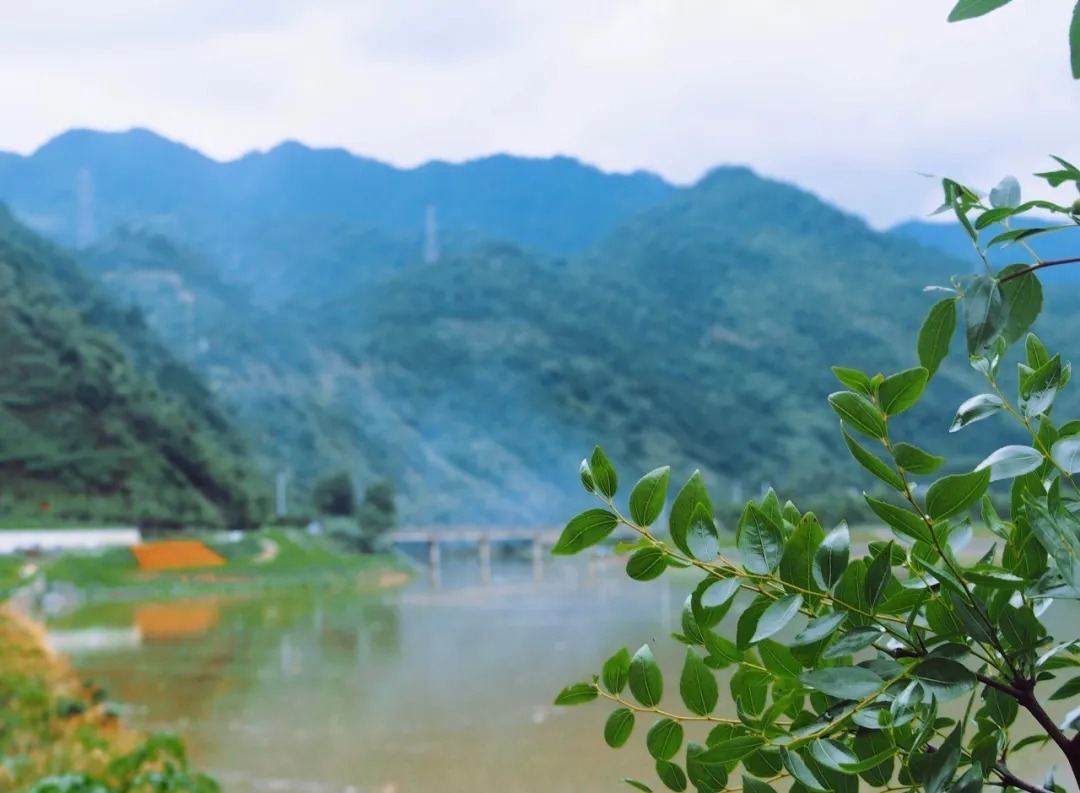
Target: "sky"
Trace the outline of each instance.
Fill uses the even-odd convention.
[[[41,0],[19,4],[8,0],[0,29],[0,150],[27,153],[72,126],[114,130],[143,126],[224,160],[292,138],[313,146],[338,146],[404,167],[435,159],[459,161],[497,152],[534,156],[571,155],[610,171],[651,170],[677,183],[690,183],[718,164],[743,164],[802,186],[882,227],[930,211],[939,203],[940,185],[918,174],[948,175],[984,190],[1013,172],[1029,192],[1039,184],[1023,175],[1048,168],[1048,153],[1080,160],[1080,84],[1069,76],[1067,36],[1072,0],[1018,0],[983,19],[948,25],[951,0],[259,0]]]

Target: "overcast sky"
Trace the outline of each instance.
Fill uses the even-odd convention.
[[[460,160],[497,152],[542,156],[567,153],[610,170],[650,169],[678,183],[692,182],[717,163],[740,163],[797,183],[881,225],[925,212],[937,205],[938,187],[914,172],[948,174],[987,189],[1004,173],[1043,170],[1049,153],[1080,159],[1080,86],[1068,74],[1067,31],[1072,0],[1020,0],[980,20],[950,25],[945,22],[951,0],[188,0],[37,0],[31,3],[5,2],[0,34],[0,149],[27,153],[71,126],[114,129],[144,126],[224,160],[292,138],[316,146],[335,146],[408,167],[432,158]]]

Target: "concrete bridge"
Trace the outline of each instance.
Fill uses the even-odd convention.
[[[530,544],[534,576],[538,581],[541,577],[546,549],[553,547],[563,531],[562,527],[521,529],[509,528],[497,528],[449,527],[444,529],[422,528],[406,528],[390,533],[386,538],[393,546],[414,545],[426,545],[428,562],[433,582],[437,585],[441,562],[443,545],[476,545],[481,571],[481,579],[484,584],[490,583],[492,562],[491,555],[492,544]],[[637,535],[621,525],[605,540],[604,545],[613,545],[620,540],[633,541]]]

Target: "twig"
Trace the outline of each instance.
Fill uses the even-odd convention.
[[[1002,284],[1036,271],[1045,268],[1069,264],[1080,263],[1080,257],[1072,257],[1063,259],[1043,261],[1019,271],[1010,274],[1002,278],[998,279],[998,283]]]

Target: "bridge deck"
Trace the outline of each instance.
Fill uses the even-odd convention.
[[[386,538],[393,544],[428,543],[433,541],[441,543],[463,543],[529,541],[552,545],[557,541],[562,532],[562,528],[520,529],[456,528],[448,529],[423,529],[409,528],[389,533]],[[621,540],[632,535],[629,531],[616,531],[612,536]]]

